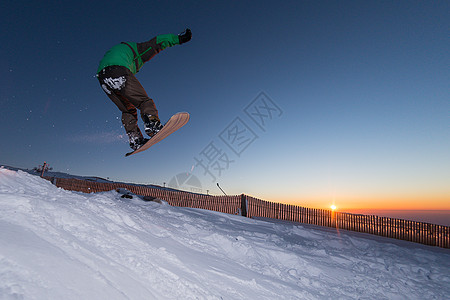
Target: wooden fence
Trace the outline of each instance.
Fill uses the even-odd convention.
[[[77,179],[55,178],[45,177],[58,187],[68,190],[89,193],[102,192],[124,188],[136,195],[149,196],[167,201],[170,205],[175,206],[198,208],[216,211],[231,214],[241,214],[242,196],[216,196],[177,191],[172,190],[120,183],[104,183]]]
[[[248,207],[247,217],[262,217],[278,219],[348,230],[414,242],[434,246],[446,248],[450,248],[450,227],[446,226],[414,221],[371,215],[366,215],[336,212],[330,210],[314,209],[291,205],[270,202],[246,196]]]
[[[371,234],[445,248],[450,248],[450,227],[420,222],[384,217],[336,212],[329,210],[315,209],[292,205],[265,201],[244,194],[235,196],[215,196],[136,185],[117,183],[103,183],[84,180],[45,177],[57,186],[67,190],[87,193],[109,191],[124,188],[137,195],[155,197],[167,201],[170,205],[206,209],[231,214],[237,214],[247,217],[263,217],[316,225],[336,228]]]

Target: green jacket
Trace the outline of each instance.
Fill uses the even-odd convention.
[[[111,66],[123,66],[129,69],[135,75],[143,65],[146,62],[152,58],[161,51],[168,47],[179,44],[179,39],[178,35],[172,34],[165,34],[163,35],[159,35],[146,42],[141,43],[129,42],[119,44],[114,46],[106,52],[98,67],[97,72],[98,73],[106,67]]]

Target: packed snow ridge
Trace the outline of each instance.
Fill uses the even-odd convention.
[[[298,224],[263,221],[198,209],[173,207],[165,203],[145,202],[136,197],[127,200],[115,191],[93,194],[72,192],[57,188],[48,181],[21,171],[13,171],[1,168],[0,173],[0,299],[447,299],[450,294],[450,250],[355,233]]]

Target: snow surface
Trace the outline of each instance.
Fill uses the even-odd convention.
[[[269,222],[197,209],[172,207],[166,203],[145,202],[137,198],[127,199],[114,191],[95,194],[87,194],[65,191],[40,178],[21,171],[13,171],[0,168],[0,299],[448,299],[450,292],[450,250],[443,249],[362,234],[283,222]]]

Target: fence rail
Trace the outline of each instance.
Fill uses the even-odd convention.
[[[329,210],[316,209],[261,200],[247,195],[223,196],[214,196],[177,191],[120,183],[104,183],[75,179],[44,177],[59,187],[68,190],[89,193],[101,192],[124,188],[137,195],[155,197],[167,201],[170,205],[206,209],[231,214],[239,214],[246,217],[262,217],[343,229],[403,240],[450,249],[450,227],[446,226],[400,219],[384,217],[337,212]]]
[[[403,240],[434,246],[446,248],[450,248],[450,227],[446,226],[414,221],[371,215],[364,215],[338,212],[334,212],[330,210],[315,209],[298,206],[270,202],[246,196],[248,203],[248,217],[264,217],[323,226],[336,228],[354,231]]]
[[[68,190],[89,193],[102,192],[124,188],[136,195],[149,196],[167,201],[170,205],[175,206],[198,208],[216,211],[231,214],[237,214],[241,208],[241,196],[216,196],[192,193],[180,191],[174,191],[143,186],[118,183],[104,183],[68,178],[55,178],[45,177],[58,187]]]

